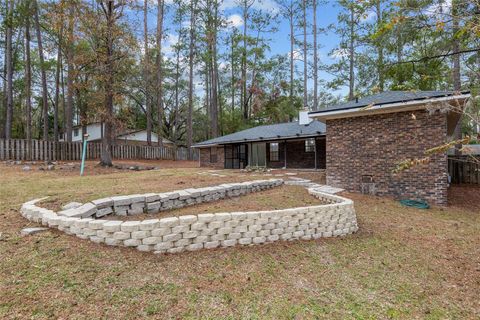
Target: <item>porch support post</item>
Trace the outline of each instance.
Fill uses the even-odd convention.
[[[314,148],[315,162],[315,166],[314,167],[316,171],[317,169],[317,148],[316,141],[317,141],[315,137],[314,140]]]
[[[286,150],[287,146],[287,142],[288,141],[284,140],[284,168],[287,169],[287,148]]]

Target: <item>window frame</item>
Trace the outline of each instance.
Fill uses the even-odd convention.
[[[304,149],[305,153],[314,153],[315,151],[315,147],[316,143],[315,138],[307,138],[306,140],[305,138]]]
[[[273,143],[269,143],[269,160],[273,162],[277,162],[280,161],[279,154],[280,154],[279,149],[279,143],[277,142],[271,142]],[[272,146],[274,145],[276,146],[276,150],[271,150],[273,149]]]
[[[210,150],[210,163],[217,163],[218,161],[217,148],[215,147],[216,148],[211,147]],[[213,152],[213,149],[215,149],[215,152]]]

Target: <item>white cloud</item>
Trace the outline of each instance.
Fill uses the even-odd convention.
[[[366,13],[365,15],[361,17],[361,21],[364,22],[370,22],[374,20],[377,16],[375,11],[372,10],[367,12]]]
[[[450,11],[452,4],[452,0],[446,0],[441,3],[437,3],[433,4],[426,8],[425,13],[428,15],[432,16],[438,14],[445,13],[443,14],[450,12]]]
[[[347,57],[349,54],[349,53],[348,49],[342,48],[340,48],[335,50],[330,54],[331,58],[335,59],[339,59]]]
[[[276,13],[279,11],[279,7],[277,3],[273,0],[254,0],[252,7],[253,8],[258,10]],[[237,8],[241,8],[239,1],[237,0],[225,0],[221,5],[221,9],[226,10]]]
[[[244,22],[242,17],[238,14],[232,14],[227,18],[227,22],[234,27],[238,27],[243,26]]]

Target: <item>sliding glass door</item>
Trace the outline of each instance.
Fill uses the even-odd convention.
[[[253,144],[249,144],[249,164],[250,166],[254,166],[265,167],[266,165],[266,143],[251,143]]]

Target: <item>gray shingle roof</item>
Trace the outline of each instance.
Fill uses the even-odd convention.
[[[456,92],[453,91],[388,91],[365,97],[358,99],[358,103],[354,100],[344,103],[332,106],[318,111],[310,112],[310,114],[317,114],[337,110],[342,110],[351,109],[368,106],[368,105],[372,104],[376,106],[393,103],[404,102],[416,100],[422,100],[432,98],[451,96]]]
[[[326,133],[326,127],[324,123],[315,120],[306,125],[301,125],[297,122],[293,122],[259,126],[237,132],[198,143],[193,146],[198,147],[223,144],[249,142],[288,139],[300,137],[307,137],[323,135]]]

